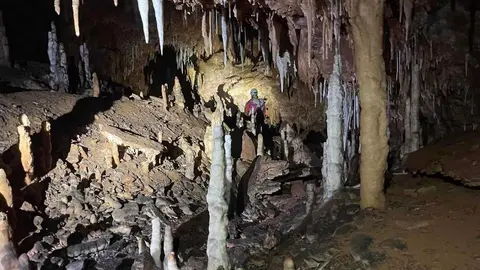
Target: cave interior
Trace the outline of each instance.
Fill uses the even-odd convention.
[[[480,203],[480,106],[476,106],[480,96],[480,3],[474,0],[36,0],[1,1],[0,7],[0,269],[257,269],[477,269],[480,258],[480,217],[476,212]]]

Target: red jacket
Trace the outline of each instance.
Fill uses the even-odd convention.
[[[244,111],[245,115],[250,115],[252,111],[256,111],[260,109],[264,115],[265,113],[265,101],[260,99],[255,99],[251,98],[245,105],[245,109]]]

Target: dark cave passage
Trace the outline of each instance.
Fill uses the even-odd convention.
[[[284,269],[392,269],[475,268],[479,259],[478,224],[480,139],[479,75],[480,14],[475,0],[412,1],[408,0],[256,1],[170,1],[19,0],[0,2],[0,209],[1,269],[156,269],[167,263],[166,269]]]

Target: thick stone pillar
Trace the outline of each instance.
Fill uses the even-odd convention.
[[[383,208],[385,204],[385,199],[383,191],[384,185],[384,173],[387,167],[387,157],[389,149],[387,135],[387,123],[386,104],[387,98],[385,65],[383,57],[383,25],[385,0],[349,0],[347,4],[354,43],[356,69],[359,85],[359,93],[361,109],[360,118],[360,133],[361,155],[360,173],[361,181],[361,208]]]

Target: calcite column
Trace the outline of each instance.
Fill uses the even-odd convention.
[[[386,104],[387,98],[385,65],[383,57],[383,25],[385,0],[348,0],[347,5],[354,42],[356,70],[359,84],[359,93],[361,110],[360,117],[360,133],[361,155],[360,171],[361,183],[361,208],[383,208],[385,201],[383,190],[384,186],[384,174],[387,164],[387,157],[389,149],[387,135],[387,121]]]

